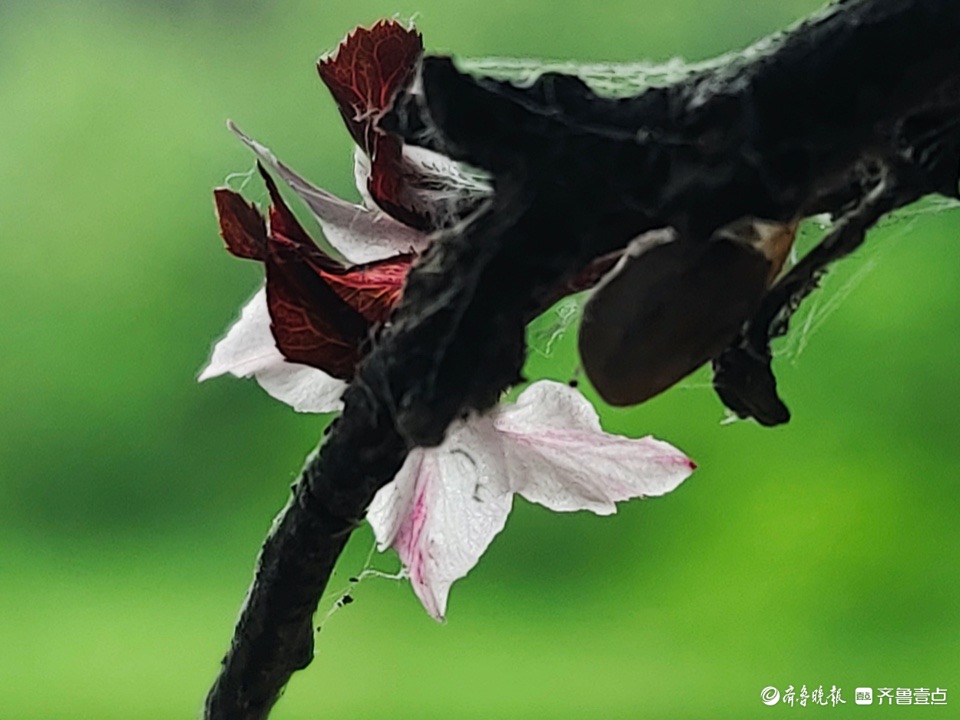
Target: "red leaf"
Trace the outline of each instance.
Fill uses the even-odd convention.
[[[361,346],[368,335],[369,323],[344,301],[304,259],[297,246],[279,239],[271,238],[269,257],[266,263],[266,284],[272,331],[279,350],[288,360],[316,367],[336,378],[350,379],[361,356]]]
[[[382,20],[369,29],[357,28],[343,41],[333,55],[321,59],[318,63],[318,72],[333,96],[348,127],[356,142],[372,157],[376,156],[375,138],[381,134],[373,124],[389,107],[396,93],[410,82],[423,49],[422,38],[416,30],[406,28],[396,21]]]
[[[357,28],[341,43],[334,55],[318,61],[319,75],[333,96],[353,138],[371,159],[371,172],[367,183],[369,193],[379,207],[397,220],[422,230],[432,230],[430,220],[404,200],[406,185],[415,172],[403,159],[401,140],[380,130],[375,123],[391,105],[395,96],[411,82],[423,51],[422,38],[419,33],[396,22],[382,20],[369,29]]]
[[[386,321],[400,297],[406,276],[416,256],[411,254],[407,254],[368,264],[352,267],[341,274],[321,271],[326,281],[339,296],[371,323],[381,323]]]
[[[271,199],[270,218],[270,239],[282,238],[300,247],[305,256],[309,255],[318,267],[331,272],[346,272],[346,267],[319,249],[284,201],[275,182],[259,161],[257,167],[266,186]]]
[[[399,298],[406,275],[415,257],[410,253],[367,264],[348,267],[330,257],[317,246],[284,202],[274,181],[260,165],[260,170],[268,189],[272,203],[270,211],[270,230],[271,242],[285,241],[303,264],[307,265],[349,305],[371,323],[385,322]]]
[[[317,246],[282,199],[274,182],[261,166],[261,172],[271,197],[269,233],[260,212],[238,194],[226,189],[218,189],[215,194],[222,234],[231,253],[243,258],[258,260],[265,264],[267,296],[272,332],[278,349],[288,360],[316,367],[337,378],[351,379],[371,325],[386,321],[399,298],[405,278],[415,256],[403,255],[364,265],[348,267],[330,257]]]
[[[267,234],[264,219],[253,205],[248,203],[237,193],[225,188],[217,188],[214,193],[221,235],[225,242],[229,251],[236,256],[246,259],[264,260],[266,256]]]

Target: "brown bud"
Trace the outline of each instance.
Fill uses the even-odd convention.
[[[749,222],[727,228],[705,243],[686,242],[671,231],[657,231],[635,241],[618,265],[603,279],[586,306],[579,336],[579,348],[585,371],[604,400],[618,406],[638,404],[662,392],[725,349],[757,309],[760,301],[782,266],[792,244],[796,226]]]

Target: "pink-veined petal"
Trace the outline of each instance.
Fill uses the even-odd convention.
[[[429,614],[437,620],[443,620],[451,585],[474,567],[493,539],[503,529],[512,504],[512,494],[504,491],[497,478],[503,477],[504,471],[496,432],[489,416],[472,418],[452,426],[444,443],[438,447],[412,451],[394,481],[380,490],[366,515],[374,530],[381,551],[391,546],[396,550],[409,576],[415,593]]]
[[[214,348],[210,361],[198,378],[200,382],[229,373],[240,378],[254,376],[263,389],[272,396],[292,406],[296,411],[319,413],[333,412],[342,409],[341,396],[347,384],[315,368],[286,361],[276,346],[270,327],[270,319],[265,289],[260,289],[242,310],[241,316]]]
[[[684,454],[669,444],[650,437],[633,439],[604,432],[594,408],[579,392],[565,385],[550,381],[540,381],[527,388],[512,406],[501,406],[492,418],[501,437],[510,488],[528,500],[558,511],[588,510],[603,515],[616,513],[616,502],[634,498],[662,495],[675,489],[697,466]]]
[[[371,262],[402,254],[423,251],[428,243],[428,235],[398,221],[381,211],[350,203],[312,184],[277,159],[269,149],[241,132],[233,122],[228,122],[228,126],[255,155],[260,161],[286,183],[311,211],[320,225],[328,242],[350,262],[359,264]]]
[[[377,494],[367,514],[381,550],[396,549],[417,595],[430,615],[442,620],[451,584],[472,569],[497,533],[504,527],[514,492],[556,511],[590,510],[598,514],[613,514],[618,501],[670,492],[696,467],[686,456],[668,444],[649,438],[634,440],[603,432],[594,408],[579,392],[557,382],[539,381],[522,393],[515,405],[502,405],[490,413],[454,423],[439,448],[413,450],[395,479]]]

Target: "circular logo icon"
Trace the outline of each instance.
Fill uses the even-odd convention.
[[[764,704],[770,706],[774,705],[780,700],[780,693],[778,689],[772,686],[768,686],[761,691],[761,699]]]

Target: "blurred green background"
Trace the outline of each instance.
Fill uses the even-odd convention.
[[[218,240],[210,191],[230,173],[250,170],[252,160],[223,127],[228,116],[322,186],[353,198],[350,142],[312,64],[353,26],[385,16],[416,17],[429,49],[471,56],[520,55],[597,60],[701,58],[741,46],[810,12],[819,0],[659,0],[588,3],[571,0],[382,0],[263,2],[3,2],[0,6],[0,290],[5,310],[0,315],[0,719],[168,719],[195,717],[226,647],[257,549],[325,418],[297,415],[246,381],[194,382],[212,346],[258,283],[258,267],[228,257]],[[293,680],[274,718],[738,718],[796,716],[864,717],[873,712],[852,704],[855,686],[945,687],[948,707],[884,707],[882,715],[955,718],[960,701],[960,482],[958,476],[960,212],[904,215],[875,233],[868,246],[830,277],[804,332],[794,332],[776,366],[794,421],[773,431],[743,422],[727,425],[704,372],[640,409],[602,412],[608,429],[669,439],[695,458],[702,468],[671,497],[623,506],[616,517],[559,516],[519,501],[506,529],[473,573],[454,588],[446,626],[430,621],[405,583],[371,578],[354,589],[355,602],[324,622],[315,663]],[[822,710],[762,706],[762,687],[840,685],[848,705]],[[332,586],[340,590],[363,566],[373,540],[366,528],[355,536]],[[567,370],[570,337],[536,370],[561,377]],[[374,557],[373,567],[393,569],[391,558]]]

